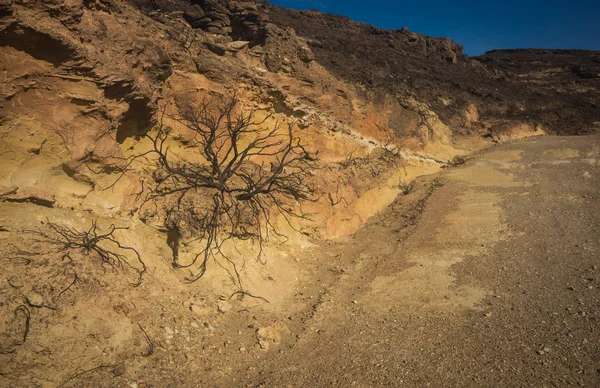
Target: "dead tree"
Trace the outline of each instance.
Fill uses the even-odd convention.
[[[236,264],[225,255],[221,249],[226,241],[233,239],[257,241],[259,261],[264,245],[271,233],[281,236],[272,220],[272,215],[281,214],[290,222],[292,218],[307,218],[301,207],[301,202],[313,200],[314,190],[307,181],[308,175],[315,166],[316,156],[307,150],[294,130],[294,123],[268,125],[272,115],[257,120],[256,110],[238,110],[239,101],[235,94],[231,97],[217,97],[189,107],[179,102],[175,104],[176,114],[168,115],[164,111],[160,114],[156,128],[146,136],[152,143],[152,150],[129,159],[127,166],[135,159],[154,155],[158,167],[153,175],[155,184],[150,190],[148,200],[161,200],[166,212],[166,226],[181,232],[202,243],[200,250],[190,262],[182,263],[174,249],[173,267],[188,268],[191,272],[186,282],[194,282],[204,275],[210,259],[224,258],[233,269],[232,278],[241,290],[241,281]],[[190,130],[193,136],[186,140],[186,153],[179,155],[170,149],[174,136],[173,129],[165,124],[165,118]]]
[[[146,267],[140,255],[136,249],[121,244],[115,235],[116,231],[129,229],[112,225],[104,232],[100,232],[96,221],[92,221],[90,228],[82,231],[66,226],[62,226],[46,220],[45,227],[32,230],[24,230],[23,232],[34,236],[33,242],[49,245],[49,250],[43,253],[51,253],[62,254],[64,259],[71,260],[69,255],[74,252],[99,258],[102,266],[107,266],[114,270],[122,269],[126,267],[133,269],[138,273],[138,279],[133,285],[137,287],[141,284],[142,278],[146,271]],[[119,252],[119,250],[134,253],[140,268],[133,265],[125,254]],[[41,252],[29,252],[19,249],[15,253],[27,255],[38,254]],[[74,273],[74,280],[68,288],[79,281],[77,273]]]

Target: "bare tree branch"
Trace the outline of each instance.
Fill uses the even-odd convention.
[[[117,239],[114,233],[119,230],[125,230],[129,228],[125,227],[118,227],[113,224],[103,234],[98,227],[96,221],[92,221],[90,228],[88,230],[80,231],[74,228],[59,225],[46,220],[45,227],[33,230],[25,230],[22,232],[34,235],[34,242],[47,244],[50,245],[50,252],[59,253],[65,253],[63,260],[67,258],[70,259],[69,252],[75,251],[82,252],[87,255],[93,254],[100,259],[102,265],[107,265],[114,269],[128,267],[135,270],[138,274],[137,282],[133,284],[136,287],[140,285],[146,269],[145,263],[141,260],[141,256],[134,248],[122,245]],[[135,256],[137,261],[141,268],[135,267],[123,253],[118,252],[118,250],[132,252]],[[80,279],[74,271],[74,280],[68,287],[59,294],[60,295],[65,292]],[[29,255],[33,253],[19,250],[15,253]]]
[[[158,168],[153,173],[154,185],[149,188],[144,203],[150,201],[161,203],[166,212],[165,227],[177,230],[177,235],[185,235],[193,241],[201,241],[201,247],[192,260],[185,263],[181,262],[178,252],[174,249],[173,268],[188,268],[192,272],[185,281],[194,282],[203,276],[211,259],[228,270],[234,282],[240,289],[239,295],[250,295],[243,291],[238,266],[222,252],[223,244],[230,240],[252,240],[258,243],[257,260],[261,260],[264,244],[272,234],[283,237],[277,230],[271,216],[282,215],[289,224],[292,218],[307,218],[299,204],[314,200],[314,190],[308,182],[309,172],[315,168],[316,154],[309,153],[294,129],[296,123],[266,125],[274,119],[270,113],[259,119],[256,110],[245,111],[238,108],[239,101],[235,93],[230,97],[215,97],[195,105],[185,101],[175,101],[176,114],[166,114],[166,107],[159,113],[156,128],[145,136],[151,143],[152,150],[126,159],[122,175],[136,159],[154,157]],[[188,152],[182,155],[172,151],[170,147],[175,139],[173,129],[165,124],[166,119],[188,129],[194,135],[186,141]]]

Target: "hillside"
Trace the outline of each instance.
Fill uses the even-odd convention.
[[[539,135],[596,133],[600,127],[600,52],[549,50],[504,50],[469,59],[458,43],[405,30],[386,31],[341,17],[310,11],[293,11],[261,2],[220,0],[0,0],[0,248],[3,270],[0,276],[0,386],[145,386],[192,385],[194,381],[236,386],[230,376],[244,369],[257,382],[253,360],[293,348],[314,334],[329,294],[364,291],[361,269],[411,267],[402,257],[390,253],[417,229],[428,200],[445,182],[427,175],[448,171],[495,144]],[[376,258],[365,251],[371,243],[378,245]],[[218,136],[204,136],[207,125],[217,129]],[[463,188],[452,180],[450,198]],[[594,162],[595,151],[577,143]],[[385,262],[387,254],[401,261]]]
[[[318,62],[331,72],[348,81],[397,96],[407,97],[411,96],[430,105],[443,121],[457,131],[470,126],[495,132],[517,122],[527,122],[541,124],[551,132],[565,134],[584,133],[597,129],[600,100],[598,89],[600,78],[600,52],[564,50],[508,50],[492,51],[480,57],[468,58],[462,51],[462,46],[448,39],[431,38],[403,29],[392,31],[354,22],[344,17],[322,14],[312,11],[293,11],[278,7],[265,7],[271,21],[282,27],[292,27],[298,35],[306,39]],[[469,123],[471,112],[478,112],[477,121]]]

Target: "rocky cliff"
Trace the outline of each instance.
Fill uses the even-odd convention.
[[[518,122],[543,125],[549,132],[567,134],[583,133],[598,130],[600,53],[572,50],[515,50],[493,51],[480,57],[469,58],[463,54],[461,46],[451,40],[427,37],[404,28],[392,31],[354,22],[344,17],[323,14],[313,11],[294,11],[278,7],[264,6],[271,21],[279,26],[292,26],[298,35],[306,39],[318,62],[331,72],[348,81],[363,85],[372,90],[384,91],[394,96],[413,97],[428,104],[457,133],[471,127],[489,130],[494,133]]]
[[[461,156],[506,139],[549,133],[577,134],[598,130],[600,54],[595,52],[532,50],[491,52],[479,58],[466,57],[457,43],[408,31],[386,31],[341,17],[310,11],[292,11],[261,2],[214,0],[0,0],[0,246],[7,263],[0,287],[0,384],[28,386],[74,384],[81,371],[96,371],[98,365],[114,366],[114,376],[122,376],[121,361],[130,358],[142,370],[155,348],[171,349],[172,329],[164,343],[153,343],[158,324],[175,315],[188,327],[204,323],[207,341],[192,346],[197,363],[215,376],[221,372],[205,354],[223,343],[209,322],[232,308],[218,293],[233,293],[231,278],[213,261],[205,278],[192,286],[182,285],[187,271],[170,267],[174,260],[196,255],[195,235],[182,222],[166,225],[166,215],[143,200],[161,175],[152,160],[130,159],[152,147],[147,137],[165,120],[174,134],[170,149],[181,155],[194,155],[191,134],[168,115],[180,104],[196,105],[206,100],[236,93],[242,108],[255,112],[268,128],[290,123],[310,154],[319,155],[308,177],[316,189],[314,201],[305,205],[307,217],[288,222],[280,217],[272,221],[286,237],[263,248],[267,266],[252,261],[258,247],[246,238],[229,248],[230,258],[243,269],[245,287],[277,304],[296,291],[295,286],[310,270],[293,258],[317,241],[350,235],[396,200],[397,195],[411,193],[413,178],[461,161]],[[89,242],[78,251],[81,257],[51,254],[38,244],[50,225],[60,225],[74,231],[113,231],[119,256],[81,256],[81,252],[93,250]],[[171,361],[159,356],[150,361],[159,371]],[[414,221],[414,214],[406,211],[406,225]],[[252,298],[238,310],[257,305]],[[136,272],[145,276],[135,288]]]

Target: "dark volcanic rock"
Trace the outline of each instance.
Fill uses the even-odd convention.
[[[515,50],[495,51],[478,58],[470,58],[463,54],[462,46],[448,39],[427,37],[403,28],[399,30],[383,30],[339,16],[324,14],[314,11],[297,11],[264,4],[263,8],[270,21],[282,28],[292,27],[300,37],[304,37],[321,65],[346,80],[363,85],[369,89],[406,97],[413,96],[429,104],[444,121],[455,128],[465,126],[465,111],[472,105],[476,106],[483,126],[488,127],[498,122],[530,122],[543,124],[549,130],[564,134],[581,133],[593,130],[600,114],[600,97],[598,86],[600,61],[598,52],[549,50]]]
[[[554,125],[560,133],[568,134],[573,133],[581,133],[594,128],[594,124],[600,120],[600,51],[570,50],[523,49],[514,50],[494,50],[474,59],[484,63],[488,68],[506,73],[515,89],[522,88],[524,94],[529,98],[524,106],[525,110],[520,114],[526,114],[550,125]]]

